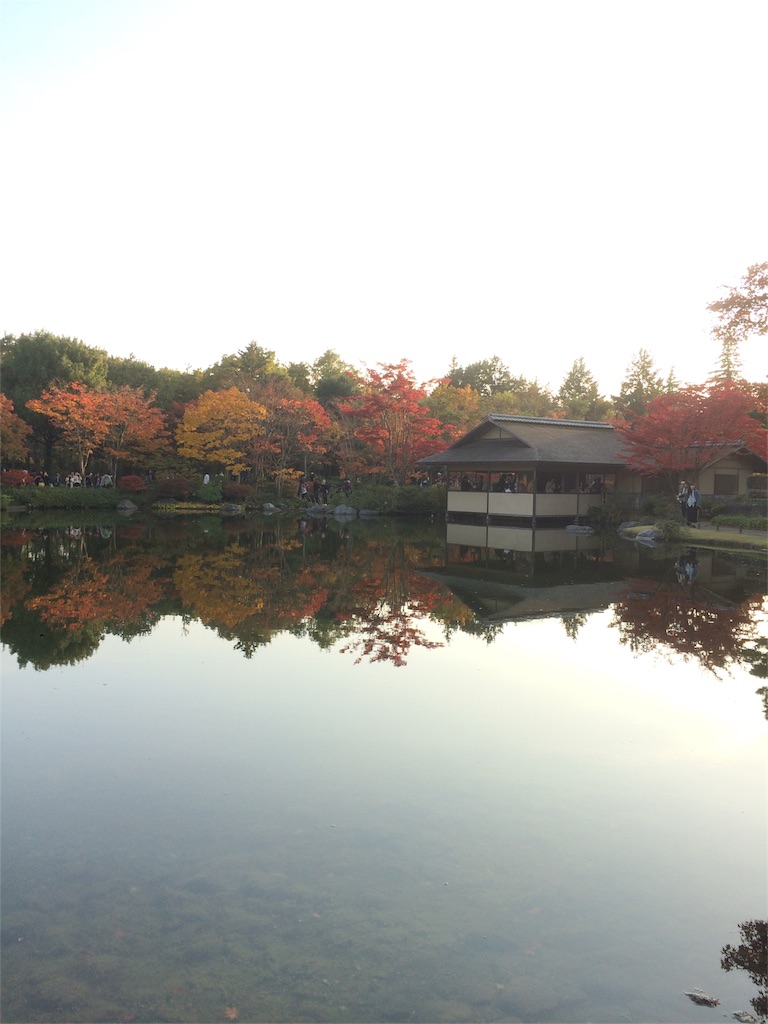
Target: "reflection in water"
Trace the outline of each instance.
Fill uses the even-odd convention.
[[[341,640],[356,659],[404,665],[414,648],[433,649],[439,641],[426,637],[424,621],[438,623],[447,642],[456,631],[482,635],[491,643],[504,621],[558,614],[568,635],[575,638],[592,611],[611,606],[621,642],[636,652],[667,650],[696,660],[715,673],[746,661],[756,676],[765,679],[767,639],[758,632],[765,592],[760,566],[747,558],[686,549],[675,560],[673,567],[633,545],[613,546],[593,537],[569,537],[561,531],[542,531],[533,543],[530,531],[495,530],[500,547],[446,543],[440,528],[397,524],[251,523],[212,520],[200,525],[121,523],[110,529],[91,527],[36,531],[21,529],[3,530],[2,640],[22,664],[41,669],[89,658],[107,634],[127,639],[148,634],[163,616],[172,614],[199,621],[233,643],[247,657],[282,633],[306,636],[324,650]]]
[[[687,584],[692,584],[697,580],[699,567],[696,549],[690,548],[680,554],[678,561],[676,573],[677,581],[684,586]]]
[[[728,1012],[745,1010],[751,990],[742,969],[720,976],[716,952],[731,922],[748,916],[762,879],[758,738],[765,732],[743,678],[756,666],[729,640],[697,610],[694,645],[676,647],[685,607],[730,608],[729,628],[748,644],[748,614],[762,598],[762,573],[756,562],[698,551],[695,584],[678,581],[679,558],[623,545],[503,535],[500,549],[446,542],[445,529],[399,523],[254,523],[209,521],[197,524],[121,522],[114,529],[14,530],[3,534],[3,1019],[19,1021],[474,1021],[702,1021],[706,1012],[684,995],[702,984]],[[673,669],[645,653],[640,624],[647,619],[662,638]],[[670,636],[645,607],[649,593],[668,602]],[[699,663],[732,670],[728,687],[698,669]],[[723,955],[748,970],[739,948]]]
[[[761,676],[765,639],[758,630],[766,624],[758,614],[764,602],[763,588],[747,589],[749,576],[732,574],[724,577],[715,557],[690,548],[681,553],[675,564],[675,586],[667,579],[636,579],[629,582],[614,604],[614,626],[618,631],[622,643],[637,652],[666,651],[697,660],[702,666],[715,673],[726,671],[733,665],[747,661],[757,670],[753,673]]]
[[[322,648],[346,637],[357,657],[403,664],[412,646],[430,646],[417,622],[420,616],[435,617],[454,629],[472,616],[413,570],[411,555],[429,562],[440,550],[434,535],[427,541],[415,531],[377,538],[370,530],[351,536],[349,527],[333,524],[315,532],[280,522],[270,526],[214,523],[203,529],[191,528],[179,539],[175,524],[156,524],[139,535],[135,523],[117,526],[108,537],[98,528],[55,531],[6,531],[4,536],[2,638],[23,665],[29,663],[42,670],[56,664],[70,664],[91,655],[106,634],[127,638],[148,632],[163,615],[175,614],[200,621],[234,643],[247,658],[282,632],[309,636]]]

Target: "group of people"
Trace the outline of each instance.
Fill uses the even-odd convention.
[[[110,473],[89,473],[84,476],[78,471],[72,471],[63,478],[60,473],[49,474],[46,470],[33,475],[33,482],[35,486],[40,487],[52,486],[56,487],[63,486],[72,488],[87,487],[113,487],[113,479]]]
[[[461,480],[460,490],[465,491],[485,491],[485,483],[483,475],[476,475],[473,481],[468,474],[464,474]]]
[[[427,488],[431,486],[439,486],[443,484],[442,474],[438,472],[433,480],[428,472],[420,475],[414,474],[410,476],[410,484],[414,486],[418,486],[423,488]]]
[[[698,526],[699,512],[701,504],[701,497],[700,493],[694,484],[683,480],[681,480],[677,500],[680,506],[682,518],[683,522],[694,527]]]
[[[299,481],[298,490],[298,498],[312,503],[324,505],[328,503],[330,492],[330,488],[325,478],[317,479],[311,474],[309,480],[302,476]],[[351,479],[345,478],[341,484],[341,489],[345,495],[351,494],[352,489]]]
[[[102,473],[86,474],[84,478],[79,472],[75,471],[67,475],[65,479],[65,485],[68,487],[103,487],[108,488],[113,486],[113,478],[109,472]]]
[[[538,482],[538,490],[548,494],[574,493],[602,495],[604,500],[608,492],[607,485],[601,476],[588,479],[581,478],[577,484],[576,474],[568,474],[560,477],[552,476],[544,482],[542,478]],[[515,472],[492,474],[489,480],[489,489],[494,492],[507,493],[533,493],[537,486],[532,476]],[[460,479],[456,476],[449,477],[449,489],[465,491],[485,491],[486,485],[483,475],[466,473]]]
[[[519,493],[532,492],[533,486],[533,482],[528,480],[526,476],[515,473],[502,474],[493,490],[504,493]]]

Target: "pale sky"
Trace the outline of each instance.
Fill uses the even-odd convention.
[[[630,361],[645,347],[665,377],[672,367],[682,383],[704,381],[720,355],[706,306],[768,254],[768,4],[763,0],[92,0],[0,0],[1,136],[0,334],[48,330],[160,366],[202,368],[256,341],[284,362],[312,361],[330,348],[355,367],[408,359],[420,382],[445,374],[454,355],[461,365],[497,356],[513,371],[557,390],[576,358],[583,358],[605,394],[617,393]],[[742,349],[744,372],[754,380],[766,376],[766,358],[756,338]]]

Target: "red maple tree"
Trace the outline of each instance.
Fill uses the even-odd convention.
[[[744,383],[720,382],[712,387],[690,386],[673,393],[658,396],[649,402],[644,414],[632,414],[614,424],[624,444],[623,458],[629,467],[645,475],[664,475],[674,492],[681,475],[696,477],[700,471],[724,451],[748,450],[765,458],[768,433],[765,428],[765,393],[755,387]]]
[[[386,474],[397,485],[405,483],[418,460],[443,446],[442,437],[446,426],[430,414],[424,403],[427,397],[426,387],[417,385],[407,359],[395,364],[378,364],[378,369],[369,368],[363,382],[363,392],[340,405],[340,414],[353,420],[355,438],[368,448],[373,469]]]

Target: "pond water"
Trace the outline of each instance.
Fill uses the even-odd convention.
[[[46,528],[26,526],[2,531],[2,1020],[17,1022],[396,1021],[705,1022],[754,1011],[759,992],[746,970],[721,970],[722,947],[741,943],[740,924],[766,917],[766,722],[760,652],[765,650],[765,561],[744,553],[646,550],[625,542],[470,527],[355,521],[348,524],[139,521]],[[697,1005],[685,992],[719,998],[718,1007]]]

